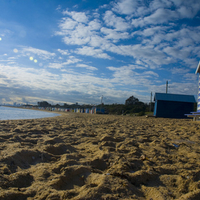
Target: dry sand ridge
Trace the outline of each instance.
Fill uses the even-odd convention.
[[[52,118],[27,120],[10,120],[0,121],[0,199],[3,200],[58,200],[62,199],[81,200],[97,199],[104,200],[133,199],[142,200],[146,199],[151,200],[164,200],[172,199],[189,200],[200,199],[200,141],[200,126],[199,122],[194,122],[188,119],[168,119],[122,116],[75,114],[72,113]]]

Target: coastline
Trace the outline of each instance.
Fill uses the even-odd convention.
[[[124,116],[102,115],[94,115],[78,113],[60,113],[59,111],[60,116],[38,119],[16,120],[4,120],[0,121],[0,146],[1,150],[0,159],[1,163],[0,168],[1,179],[0,184],[0,199],[26,199],[30,200],[37,199],[70,199],[74,200],[83,199],[136,199],[140,200],[149,199],[197,199],[200,195],[200,169],[199,171],[200,158],[199,141],[200,135],[198,122],[194,122],[188,119],[168,119]]]
[[[16,120],[20,119],[24,120],[29,119],[37,119],[44,118],[55,117],[57,115],[61,115],[61,113],[59,112],[53,112],[45,110],[33,109],[21,107],[3,106],[1,106],[6,108],[4,110],[2,107],[1,112],[0,120]],[[35,112],[35,111],[39,111],[40,112]],[[16,113],[15,111],[16,109]],[[7,108],[9,109],[6,109]],[[47,114],[48,113],[50,114]]]

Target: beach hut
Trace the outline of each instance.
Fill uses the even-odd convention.
[[[199,61],[195,74],[198,74],[199,75],[198,86],[198,90],[197,105],[197,111],[195,112],[190,112],[190,114],[184,114],[188,117],[193,117],[193,119],[194,121],[199,120],[200,120],[200,63]]]
[[[154,112],[154,116],[157,117],[176,118],[186,118],[185,113],[188,113],[194,110],[194,103],[196,103],[195,98],[193,95],[185,95],[177,94],[159,93],[155,93],[154,102],[155,100]]]
[[[103,108],[96,108],[96,114],[104,114],[105,113],[105,109]]]
[[[89,113],[89,109],[87,107],[85,110],[85,113]]]

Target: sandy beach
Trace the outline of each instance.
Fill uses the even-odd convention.
[[[51,118],[26,120],[14,120],[0,121],[0,200],[43,200],[47,199],[56,200],[64,199],[79,200],[93,199],[108,200],[122,199],[155,200],[175,199],[186,200],[200,199],[200,122],[195,122],[190,119],[171,119],[122,116],[79,114],[66,113],[60,116]]]

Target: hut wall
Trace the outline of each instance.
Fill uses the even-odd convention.
[[[194,110],[194,103],[182,102],[172,101],[168,101],[158,100],[155,106],[156,106],[154,113],[156,117],[176,118],[186,118],[185,114],[188,113],[189,113]]]

